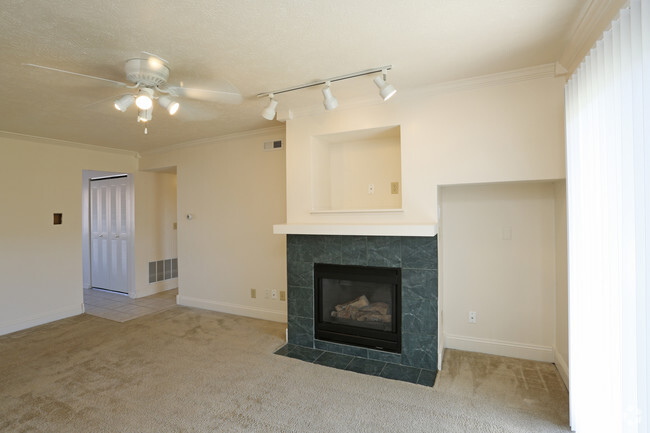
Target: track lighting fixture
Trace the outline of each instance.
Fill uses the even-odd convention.
[[[158,100],[159,104],[165,109],[167,110],[170,115],[173,115],[178,111],[179,107],[179,103],[168,96],[161,96]]]
[[[374,82],[380,90],[379,93],[383,100],[386,101],[396,93],[396,90],[393,85],[386,82],[387,71],[385,68],[382,72],[382,76],[378,76],[374,78]]]
[[[127,94],[117,99],[114,103],[114,107],[118,110],[122,112],[125,112],[127,108],[128,108],[133,104],[134,100],[134,96],[131,94]]]
[[[272,93],[268,94],[268,95],[270,99],[269,105],[264,109],[262,113],[262,117],[268,120],[273,120],[276,115],[276,108],[279,102],[274,99],[274,95],[275,94]]]
[[[271,92],[259,93],[257,97],[270,97],[270,104],[263,110],[262,115],[266,120],[273,120],[276,114],[276,110],[278,103],[274,98],[275,95],[294,91],[316,86],[325,85],[322,91],[324,98],[323,102],[325,109],[329,111],[338,107],[338,100],[332,95],[331,86],[332,82],[344,80],[366,75],[381,73],[383,75],[375,77],[374,82],[380,90],[380,95],[385,102],[397,92],[393,85],[386,82],[387,71],[393,68],[389,65],[381,67],[357,72],[310,83]]]
[[[331,88],[331,82],[327,81],[324,88],[322,90],[323,96],[324,94],[324,99],[323,103],[326,110],[329,111],[334,109],[338,107],[338,102],[336,98],[332,95]]]
[[[153,93],[154,95],[153,89],[149,88],[141,88],[139,92],[138,96],[135,100],[137,107],[141,110],[149,110],[153,105]]]

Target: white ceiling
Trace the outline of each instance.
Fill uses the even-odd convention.
[[[133,1],[115,0],[3,0],[0,15],[0,33],[2,40],[2,62],[0,66],[0,131],[10,132],[138,151],[249,130],[281,125],[276,121],[265,121],[259,114],[268,101],[256,94],[389,64],[394,66],[388,77],[400,92],[447,81],[555,62],[560,58],[571,32],[589,0],[222,0]],[[181,111],[172,118],[157,105],[146,136],[133,107],[123,113],[114,110],[112,101],[125,90],[103,82],[24,66],[27,62],[125,82],[124,60],[140,56],[141,51],[153,52],[171,63],[170,83],[209,88],[226,79],[240,90],[245,101],[237,106],[182,100]],[[351,79],[333,90],[339,101],[377,90],[368,77]],[[294,92],[277,97],[281,105],[307,103]],[[322,102],[318,90],[309,90],[314,96],[309,104]]]

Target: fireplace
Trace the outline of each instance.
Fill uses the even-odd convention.
[[[315,338],[326,341],[364,347],[396,353],[401,353],[401,268],[341,265],[314,263],[314,285],[315,307],[314,322]]]
[[[339,354],[404,366],[418,368],[435,373],[437,366],[438,331],[437,264],[437,237],[311,235],[289,234],[287,238],[287,262],[288,344],[315,351]],[[400,269],[401,297],[395,292],[401,311],[393,310],[395,325],[398,320],[400,328],[398,350],[376,349],[384,346],[377,344],[371,347],[348,343],[334,342],[316,334],[317,296],[315,270],[320,264]],[[354,300],[345,298],[337,302],[334,306]]]

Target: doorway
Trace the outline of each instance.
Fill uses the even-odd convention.
[[[133,179],[131,174],[85,170],[82,175],[83,189],[82,223],[83,241],[82,245],[83,255],[83,289],[94,287],[122,293],[134,298],[134,241],[133,232],[134,224]]]
[[[132,237],[130,220],[131,208],[129,199],[128,176],[125,174],[113,176],[90,179],[90,238],[91,272],[91,287],[128,294],[129,242]]]

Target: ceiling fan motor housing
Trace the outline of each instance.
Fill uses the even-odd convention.
[[[156,87],[166,83],[169,76],[169,68],[163,63],[159,61],[150,59],[139,59],[137,58],[128,60],[125,65],[126,76],[129,81],[149,87]]]

